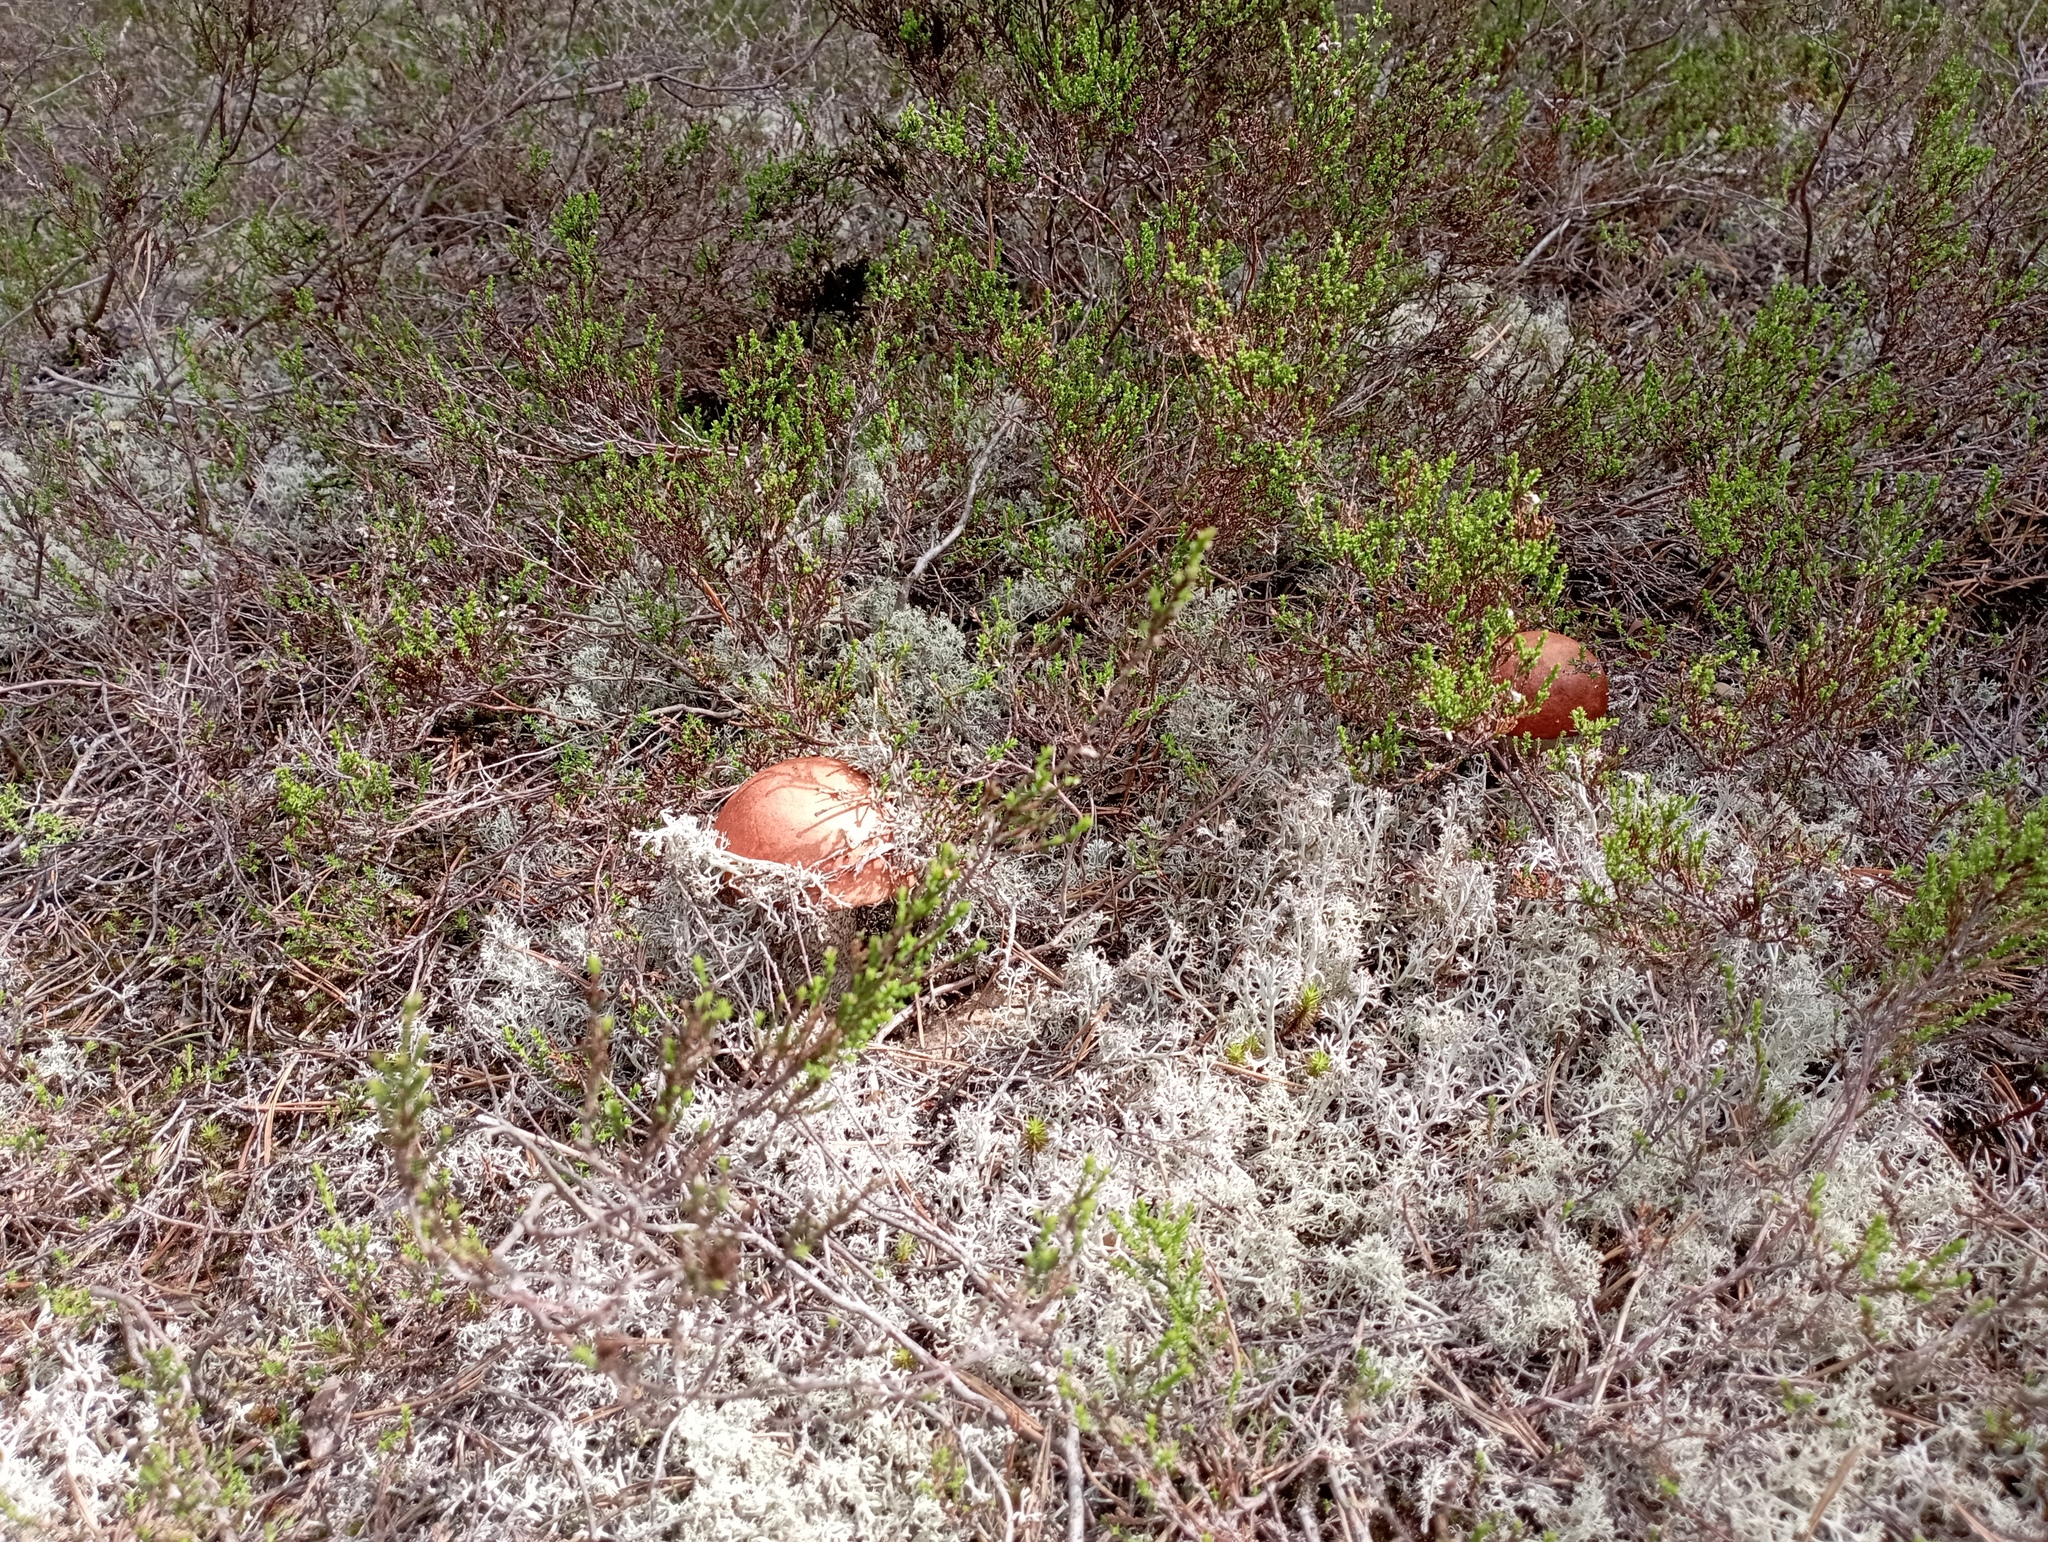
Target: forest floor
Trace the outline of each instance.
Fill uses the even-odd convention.
[[[21,1537],[775,1539],[2048,1538],[2048,447],[2048,28],[2020,7],[1679,3],[1312,5],[1281,0],[698,4],[688,0],[0,0],[0,1529]],[[881,788],[901,894],[851,911],[720,846],[711,821],[750,773],[797,754],[841,757]],[[1513,734],[1517,634],[1582,640],[1605,676],[1607,710],[1546,741]]]

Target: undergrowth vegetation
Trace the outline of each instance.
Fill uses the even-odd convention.
[[[788,0],[0,0],[0,1516],[22,1537],[1139,1538],[2028,1538],[2048,1507],[2048,974],[2048,454],[2037,424],[2048,353],[2048,29],[2010,4],[1435,0],[1328,8],[1302,0]],[[811,752],[852,759],[882,784],[909,884],[894,904],[836,913],[722,852],[709,816],[751,770]],[[1497,662],[1531,628],[1585,638],[1609,670],[1613,715],[1549,747],[1513,740]]]

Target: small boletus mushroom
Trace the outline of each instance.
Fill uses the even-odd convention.
[[[1583,711],[1586,722],[1604,717],[1608,709],[1608,680],[1594,652],[1576,640],[1554,632],[1524,630],[1505,646],[1493,672],[1493,679],[1510,683],[1520,705],[1537,704],[1505,725],[1506,736],[1554,740],[1574,731],[1574,710]]]
[[[871,779],[856,767],[831,757],[800,757],[771,764],[740,784],[720,809],[712,825],[734,856],[806,869],[820,876],[823,902],[830,908],[845,909],[878,903],[890,897],[904,882],[904,874],[888,860],[889,837],[885,812]]]

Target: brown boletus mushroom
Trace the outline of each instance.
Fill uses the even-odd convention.
[[[720,809],[712,825],[733,855],[807,870],[820,875],[823,903],[838,910],[886,901],[903,883],[905,875],[887,859],[889,839],[885,812],[871,779],[856,767],[831,757],[801,757],[771,764],[740,785]]]
[[[1608,705],[1608,681],[1604,670],[1591,650],[1576,640],[1553,632],[1524,630],[1505,647],[1493,671],[1493,679],[1510,683],[1520,704],[1531,707],[1504,726],[1507,736],[1554,740],[1574,731],[1574,710],[1581,710],[1587,722],[1606,716]]]

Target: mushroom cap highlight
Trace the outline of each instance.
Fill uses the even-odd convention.
[[[1574,731],[1573,710],[1582,710],[1588,722],[1605,716],[1608,709],[1608,680],[1594,652],[1577,640],[1550,631],[1525,631],[1518,634],[1495,665],[1493,679],[1510,683],[1524,704],[1542,700],[1540,705],[1512,719],[1503,730],[1509,736],[1554,740]],[[1534,661],[1523,663],[1533,649]]]
[[[830,908],[851,908],[877,903],[890,897],[903,883],[903,876],[886,858],[889,842],[887,817],[870,778],[851,764],[831,757],[798,757],[767,766],[739,785],[720,809],[712,825],[734,856],[806,869],[820,874],[823,900]]]

